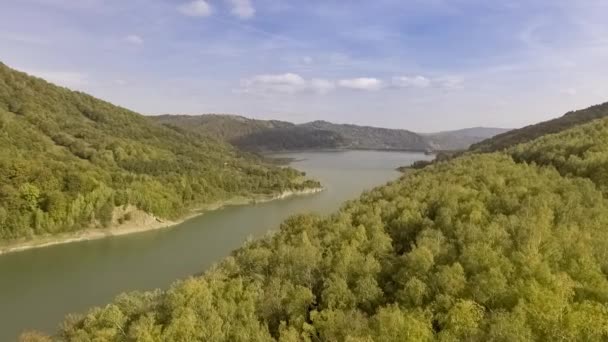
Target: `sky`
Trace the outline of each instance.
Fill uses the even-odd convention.
[[[277,119],[298,122],[317,120],[378,126],[428,132],[478,126],[514,128],[559,116],[568,111],[608,101],[608,1],[598,0],[292,0],[0,0],[0,62],[72,89],[80,90],[143,114],[183,114],[228,113],[263,119]]]

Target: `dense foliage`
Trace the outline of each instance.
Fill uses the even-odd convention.
[[[279,128],[255,133],[241,137],[232,141],[234,145],[245,150],[260,151],[293,151],[304,150],[327,149],[342,149],[347,147],[349,143],[339,134],[335,132],[298,126],[293,127]]]
[[[587,178],[592,180],[604,194],[608,196],[608,118],[597,120],[557,134],[546,135],[529,143],[515,146],[507,150],[516,160],[543,165],[552,165],[563,175]],[[606,105],[607,110],[608,114],[608,105]]]
[[[166,291],[124,294],[109,305],[67,320],[58,338],[71,341],[320,341],[594,341],[608,338],[608,203],[592,182],[586,179],[562,177],[554,168],[518,163],[502,153],[463,157],[410,173],[398,181],[365,194],[327,219],[308,215],[294,217],[284,223],[276,235],[246,245],[203,276],[178,282]]]
[[[115,207],[131,204],[160,218],[173,218],[193,207],[239,195],[265,194],[318,185],[313,182],[302,182],[300,173],[292,169],[265,165],[256,157],[241,153],[228,146],[192,133],[168,128],[153,122],[145,117],[94,98],[85,94],[58,87],[0,64],[0,241],[77,230],[93,226],[107,226],[113,222]]]
[[[500,151],[515,145],[528,142],[545,135],[560,132],[579,125],[601,118],[608,116],[608,102],[604,104],[593,106],[586,109],[570,112],[561,117],[504,133],[478,143],[471,146],[470,150],[477,152],[489,152]]]

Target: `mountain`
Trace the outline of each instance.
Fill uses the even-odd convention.
[[[287,122],[274,120],[257,120],[234,115],[207,114],[195,116],[181,115],[167,115],[155,116],[151,118],[164,125],[190,131],[227,142],[243,150],[260,152],[275,151],[317,149],[336,149],[344,147],[346,143],[345,139],[337,133],[325,130],[319,130],[306,127]]]
[[[351,147],[349,142],[344,136],[336,132],[297,125],[293,126],[260,131],[229,141],[234,145],[244,150],[261,152],[272,151],[291,151],[321,149],[343,149]]]
[[[248,244],[202,275],[179,281],[164,291],[138,292],[120,295],[111,304],[90,310],[86,315],[67,317],[57,338],[67,341],[199,341],[598,341],[608,340],[608,172],[608,117],[493,153],[471,153],[408,173],[396,181],[363,194],[358,200],[348,202],[338,213],[329,216],[301,215],[286,220],[276,234]]]
[[[467,128],[458,130],[433,133],[422,134],[430,143],[434,150],[467,150],[471,145],[495,136],[509,131],[510,129],[481,127],[475,127],[473,128]]]
[[[128,220],[132,211],[137,210],[158,220],[178,218],[190,209],[237,196],[254,196],[260,194],[275,194],[286,190],[318,185],[311,181],[303,181],[301,172],[288,168],[279,168],[264,164],[259,158],[239,151],[228,145],[194,133],[161,125],[146,117],[79,92],[70,91],[14,70],[0,63],[0,242],[116,225]]]
[[[413,132],[405,130],[381,128],[366,126],[361,126],[346,124],[336,124],[325,121],[313,121],[315,122],[306,123],[300,126],[319,130],[330,131],[338,134],[344,138],[347,143],[345,148],[354,149],[398,150],[403,150],[424,151],[430,148],[428,142],[421,136]]]
[[[498,151],[518,144],[528,142],[544,135],[556,133],[563,131],[575,126],[608,116],[608,102],[603,104],[593,106],[583,110],[573,111],[567,113],[561,117],[504,133],[472,145],[470,151],[487,152]]]
[[[156,121],[162,124],[204,135],[228,142],[242,150],[259,152],[274,151],[322,149],[358,149],[423,151],[434,150],[461,150],[466,149],[472,144],[507,131],[507,129],[478,127],[438,133],[422,134],[400,129],[392,129],[344,124],[336,124],[325,121],[317,121],[301,124],[272,120],[259,120],[233,115],[206,114],[190,116],[186,115],[164,115],[152,117]]]
[[[246,118],[241,116],[220,114],[208,114],[199,116],[185,115],[166,115],[154,116],[151,118],[162,124],[175,126],[192,130],[212,137],[219,140],[232,142],[239,138],[263,131],[274,129],[288,128],[292,128],[296,125],[288,122],[272,120],[259,120]]]

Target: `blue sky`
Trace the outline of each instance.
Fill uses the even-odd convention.
[[[303,122],[317,119],[423,131],[434,131],[474,126],[518,127],[560,115],[569,110],[608,101],[608,0],[510,0],[498,1],[476,0],[301,0],[0,0],[0,60],[10,66],[74,89],[78,89],[145,114],[180,113],[234,113],[252,117]]]

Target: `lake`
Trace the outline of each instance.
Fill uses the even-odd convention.
[[[364,151],[347,151],[343,152],[310,152],[277,154],[277,157],[296,159],[292,166],[321,181],[326,190],[321,193],[258,204],[230,207],[206,213],[172,228],[90,241],[86,241],[29,250],[0,256],[0,341],[13,341],[24,329],[54,332],[67,313],[87,311],[90,307],[107,303],[118,294],[126,291],[165,288],[177,279],[202,272],[240,246],[250,237],[259,237],[276,228],[290,215],[309,212],[328,214],[338,209],[347,200],[357,198],[361,192],[395,179],[399,176],[396,167],[410,164],[418,160],[428,160],[433,158],[420,153]]]

